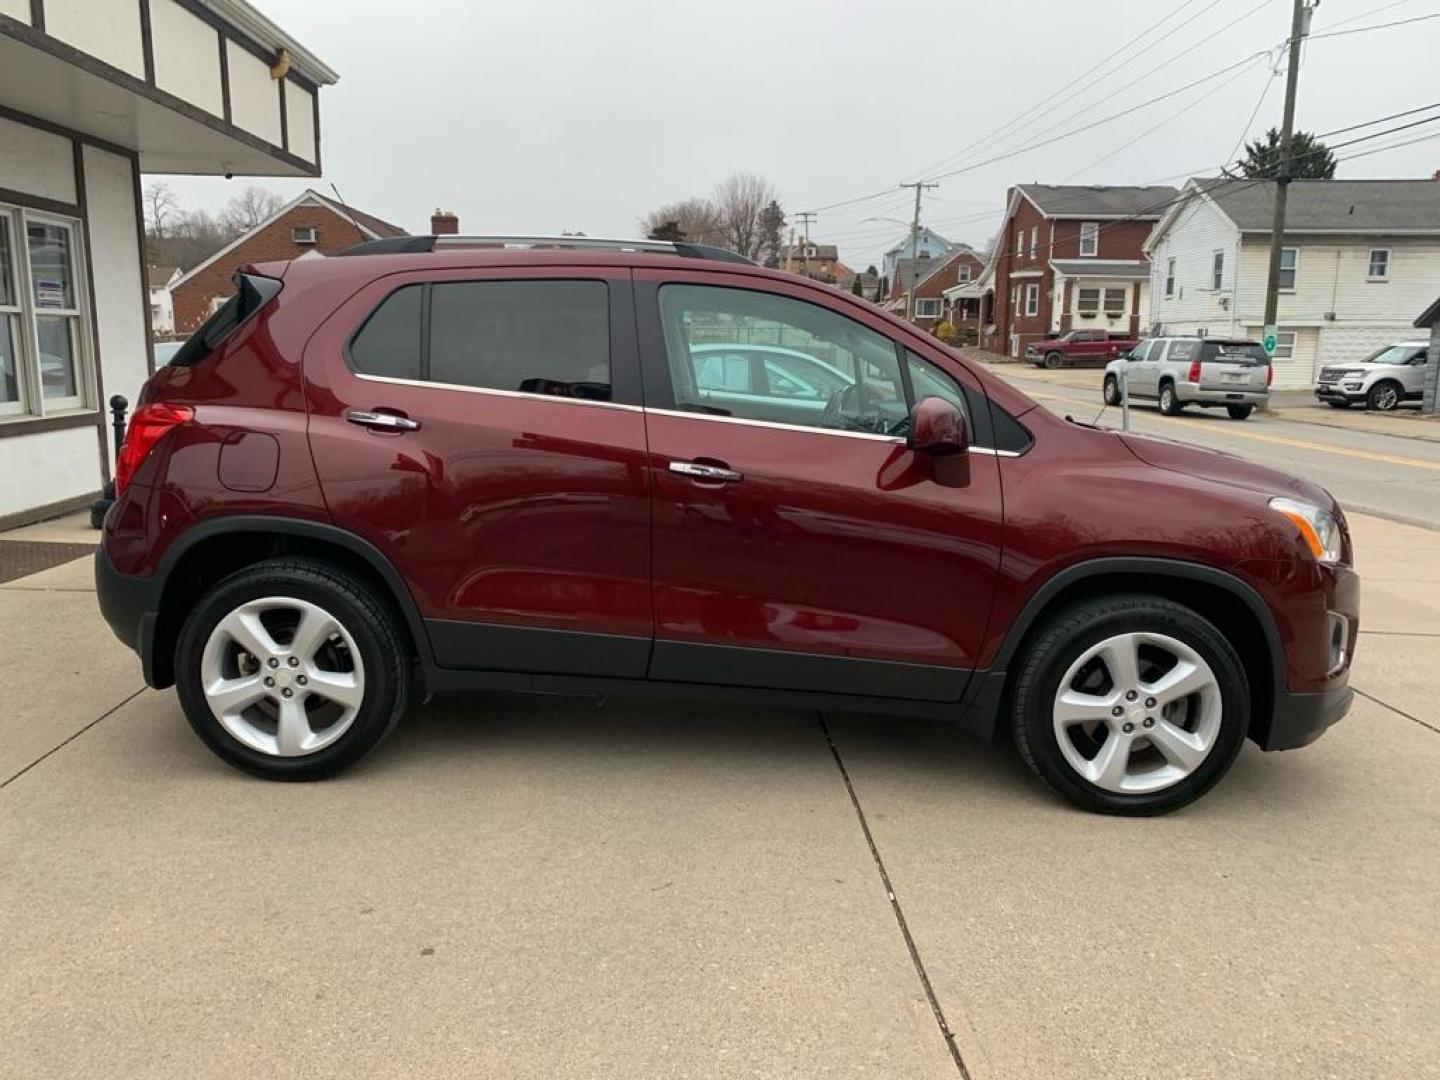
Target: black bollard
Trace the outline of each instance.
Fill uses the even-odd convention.
[[[124,441],[128,400],[122,395],[113,395],[109,400],[117,459]],[[116,498],[114,480],[105,482],[100,498],[93,502],[90,509],[90,519],[92,527],[96,529],[102,528],[105,515]]]

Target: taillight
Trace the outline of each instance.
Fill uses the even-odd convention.
[[[1267,364],[1266,369],[1266,383],[1267,387],[1271,386],[1273,381],[1273,375],[1274,371],[1273,366]]]
[[[1201,376],[1201,365],[1199,361],[1192,361],[1189,366],[1186,381],[1192,383],[1199,383]]]
[[[160,402],[141,406],[130,419],[123,445],[118,456],[115,477],[116,497],[122,494],[147,456],[165,434],[175,427],[193,419],[194,411],[190,406]]]

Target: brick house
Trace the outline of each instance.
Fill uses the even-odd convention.
[[[780,251],[780,268],[787,272],[808,277],[826,283],[836,283],[847,268],[840,262],[836,245],[801,241],[789,246],[782,247]]]
[[[964,304],[953,310],[944,295],[945,291],[957,285],[977,280],[985,269],[985,262],[967,245],[958,245],[929,266],[923,259],[920,265],[920,277],[914,288],[914,314],[909,318],[913,324],[929,333],[940,321],[947,319],[958,327],[976,328],[978,324],[978,304]],[[909,269],[908,260],[900,260],[886,307],[905,318]]]
[[[182,337],[190,335],[232,291],[231,276],[239,266],[256,262],[314,257],[332,254],[365,240],[407,235],[406,231],[373,216],[342,205],[308,189],[263,222],[192,268],[171,285],[175,334]],[[446,217],[437,210],[437,223]]]
[[[1149,264],[1141,249],[1155,222],[1165,214],[1178,192],[1170,186],[1064,186],[1033,184],[1016,186],[1009,191],[1005,216],[989,264],[994,295],[985,343],[995,351],[1019,357],[1029,342],[1077,328],[1102,329],[1112,333],[1138,336],[1148,299]]]

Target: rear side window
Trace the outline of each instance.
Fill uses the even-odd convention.
[[[440,384],[606,400],[611,394],[608,289],[603,281],[509,281],[452,282],[408,285],[388,295],[365,321],[348,346],[351,365],[360,374],[434,382]]]
[[[610,397],[608,291],[604,282],[552,280],[436,283],[430,287],[429,377],[437,382],[504,390],[603,399]]]
[[[202,360],[213,352],[282,290],[282,283],[277,279],[251,274],[237,273],[233,279],[237,291],[214,312],[170,359],[169,366],[190,366]]]
[[[416,380],[421,378],[421,340],[423,285],[410,285],[398,290],[385,299],[366,321],[350,345],[351,360],[358,373]]]
[[[1177,340],[1171,343],[1168,359],[1175,362],[1189,362],[1194,356],[1197,342],[1189,340]]]
[[[1221,342],[1208,340],[1201,343],[1200,352],[1200,359],[1205,362],[1222,362],[1252,365],[1269,365],[1270,360],[1262,345],[1251,342]]]

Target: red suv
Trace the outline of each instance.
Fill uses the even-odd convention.
[[[96,569],[101,608],[120,639],[138,651],[149,686],[175,686],[193,729],[225,761],[264,778],[307,780],[336,772],[374,747],[416,699],[441,690],[668,692],[801,707],[929,716],[985,736],[1008,730],[1031,767],[1062,795],[1090,810],[1149,815],[1184,805],[1220,780],[1247,736],[1269,751],[1307,745],[1346,712],[1359,593],[1344,516],[1323,488],[1231,457],[1061,419],[927,335],[853,296],[707,248],[680,244],[413,237],[364,243],[341,257],[245,267],[233,296],[146,386],[126,436]]]

